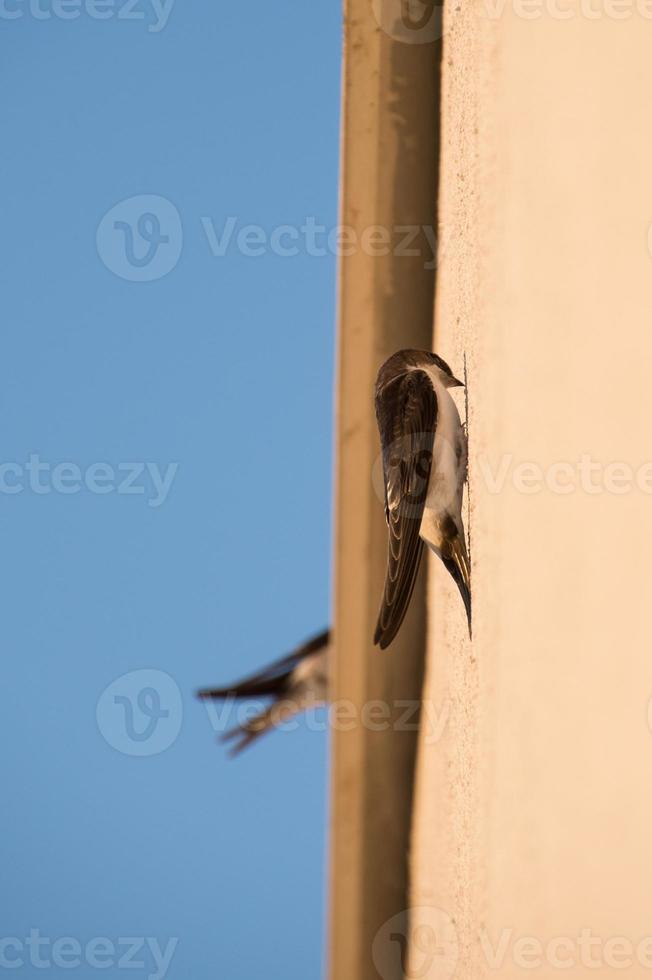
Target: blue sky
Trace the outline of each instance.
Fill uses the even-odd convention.
[[[329,248],[312,248],[306,226],[335,226],[337,202],[340,20],[339,4],[191,1],[101,0],[5,0],[1,5],[3,219],[0,234],[3,323],[0,345],[0,509],[5,697],[0,721],[5,775],[0,956],[24,964],[13,976],[43,976],[37,961],[50,963],[49,976],[123,976],[127,958],[140,964],[129,977],[318,978],[323,960],[327,743],[324,733],[302,730],[272,735],[236,761],[228,760],[193,689],[231,680],[273,658],[329,621],[335,263]],[[140,743],[125,735],[129,704]],[[117,689],[124,700],[107,716],[106,701]]]

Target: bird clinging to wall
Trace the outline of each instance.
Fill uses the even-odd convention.
[[[385,511],[389,534],[386,579],[374,640],[382,648],[386,648],[396,636],[407,610],[418,572],[424,542],[439,556],[456,583],[463,600],[471,634],[470,567],[461,515],[463,490],[467,466],[467,441],[457,408],[448,389],[464,384],[456,379],[446,362],[433,353],[415,350],[401,350],[390,357],[379,370],[375,390],[375,407],[381,442],[385,491]]]

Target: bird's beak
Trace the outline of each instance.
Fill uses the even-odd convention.
[[[461,381],[456,378],[453,377],[451,380],[451,386],[457,386],[464,387],[464,382]]]

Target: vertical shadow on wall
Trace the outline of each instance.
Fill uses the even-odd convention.
[[[377,367],[394,350],[410,347],[432,350],[436,274],[438,177],[440,144],[441,31],[435,30],[436,41],[416,43],[387,38],[390,84],[380,95],[387,102],[379,110],[388,117],[385,150],[397,158],[387,167],[388,181],[382,192],[394,203],[388,210],[396,216],[396,226],[391,231],[393,254],[376,262],[384,295],[382,321],[378,330]],[[375,665],[386,701],[394,707],[394,730],[370,760],[375,771],[367,774],[367,803],[365,807],[372,845],[366,849],[365,877],[373,883],[374,897],[363,918],[363,947],[374,961],[363,965],[363,974],[390,980],[403,980],[407,952],[409,893],[409,856],[418,732],[418,709],[404,725],[400,720],[406,711],[397,707],[402,702],[420,704],[425,666],[426,612],[426,558],[425,554],[409,611],[396,641],[384,652],[376,651],[374,657],[391,658],[389,663]],[[441,4],[431,2],[421,8],[441,25]],[[377,579],[371,603],[380,598],[385,567],[372,572]],[[378,533],[387,538],[381,505],[378,509]],[[376,803],[391,794],[381,813]],[[378,684],[371,685],[377,695]]]

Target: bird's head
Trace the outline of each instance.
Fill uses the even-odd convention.
[[[428,351],[413,349],[401,349],[386,360],[379,370],[376,382],[376,391],[381,390],[386,385],[401,377],[411,370],[418,369],[423,369],[427,370],[434,366],[438,368],[441,383],[447,387],[464,386],[462,382],[455,377],[447,363],[438,355]]]
[[[438,367],[442,373],[443,377],[442,379],[446,387],[455,387],[457,386],[464,387],[464,382],[461,381],[454,376],[450,367],[443,359],[436,354],[428,351],[426,355],[430,361]]]

